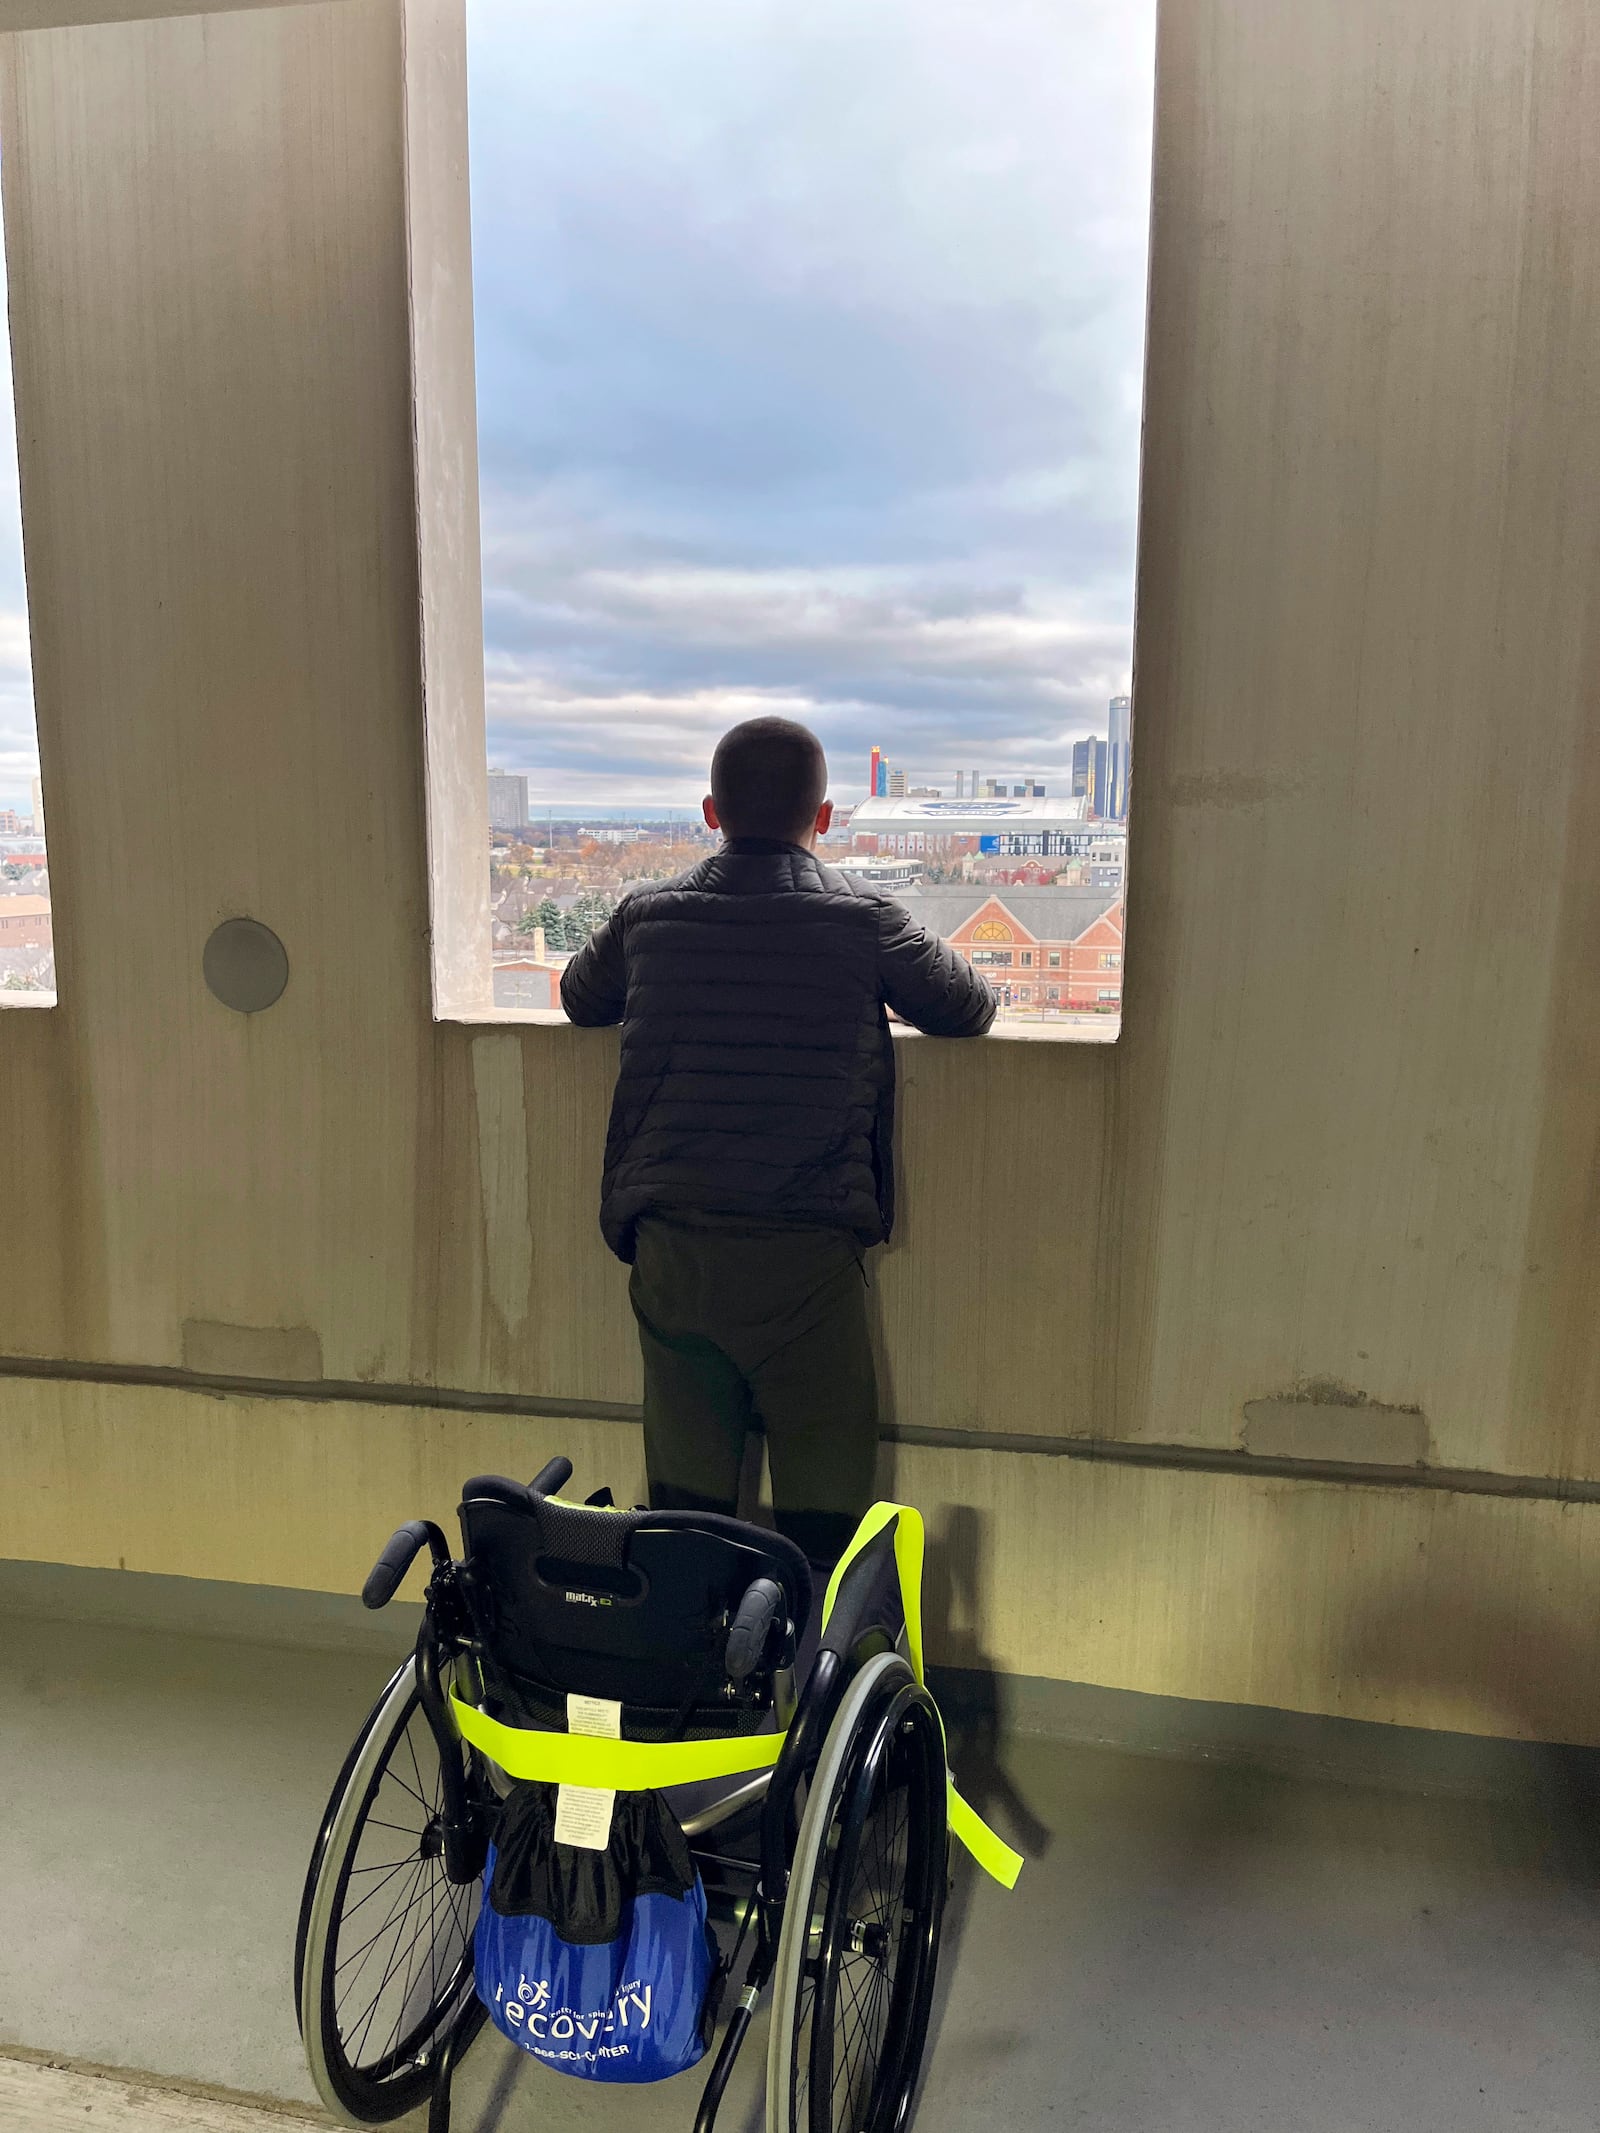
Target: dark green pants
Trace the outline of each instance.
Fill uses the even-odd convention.
[[[727,1218],[674,1216],[642,1219],[630,1292],[639,1328],[644,1369],[644,1431],[652,1507],[735,1511],[747,1431],[765,1429],[777,1526],[816,1562],[836,1561],[875,1494],[878,1410],[876,1377],[867,1319],[867,1286],[861,1246],[844,1230],[766,1227]]]

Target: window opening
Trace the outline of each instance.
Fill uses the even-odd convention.
[[[971,921],[992,902],[1057,971],[1095,926],[1121,923],[1131,789],[1133,595],[1155,7],[1000,0],[979,17],[953,0],[820,0],[807,10],[606,0],[560,11],[469,0],[470,133],[483,546],[494,997],[501,1009],[556,1009],[563,965],[625,893],[694,865],[713,846],[698,807],[715,738],[742,717],[775,710],[811,723],[828,749],[837,817],[822,856],[903,903],[980,965],[1005,967]],[[1004,998],[1001,1029],[1101,1039],[1116,1032],[1117,986],[1013,987]]]
[[[39,768],[23,553],[9,326],[0,331],[0,1007],[54,1005],[56,988],[54,945],[42,788]],[[0,243],[0,317],[7,317],[3,247]]]

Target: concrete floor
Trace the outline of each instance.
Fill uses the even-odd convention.
[[[309,2125],[327,2126],[326,2118],[293,2105],[263,2105],[123,2073],[95,2072],[0,2054],[0,2133],[306,2133]]]
[[[942,2002],[918,2133],[952,2133],[1001,2118],[1014,2133],[1503,2133],[1592,2133],[1600,2114],[1600,1908],[1584,1810],[1568,1825],[1545,1802],[1430,1798],[1022,1740],[972,1790],[1033,1856],[1014,1896],[963,1871],[948,1932]],[[10,1620],[0,1664],[0,1916],[0,2040],[85,2062],[137,2068],[299,2103],[310,2099],[289,1998],[292,1937],[305,1855],[329,1782],[385,1670],[374,1656],[291,1652],[161,1632]],[[597,2090],[553,2077],[486,2032],[459,2083],[458,2133],[570,2128],[687,2133],[697,2100],[692,2078],[651,2091]],[[728,2133],[757,2128],[758,2037],[723,2122]]]

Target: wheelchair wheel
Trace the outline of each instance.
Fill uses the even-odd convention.
[[[901,1657],[889,1652],[870,1660],[850,1685],[818,1758],[791,1870],[776,1968],[768,2054],[767,2133],[900,2133],[908,2122],[925,2045],[946,1891],[946,1808],[944,1748],[937,1713]]]
[[[446,1874],[438,1828],[443,1805],[437,1745],[420,1703],[414,1660],[395,1674],[362,1732],[330,1799],[313,1856],[302,1905],[297,1955],[298,2012],[312,2078],[325,2105],[346,2122],[372,2124],[399,2117],[426,2099],[432,2083],[434,2050],[470,2005],[479,1884],[453,1884]]]

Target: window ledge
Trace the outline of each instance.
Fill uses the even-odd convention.
[[[994,1025],[988,1034],[988,1041],[1100,1046],[1114,1043],[1120,1034],[1120,1017],[1086,1015],[1069,1022],[1064,1019],[1053,1024],[1014,1022]],[[474,1013],[459,1012],[434,1018],[440,1024],[478,1029],[502,1027],[535,1026],[572,1029],[576,1028],[559,1009],[521,1009],[505,1007]],[[921,1040],[925,1034],[905,1024],[891,1020],[891,1034],[896,1041]],[[935,1042],[970,1042],[974,1040],[930,1039]]]

